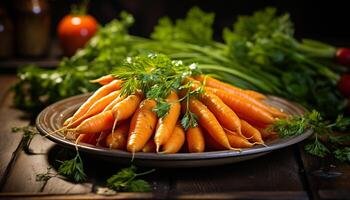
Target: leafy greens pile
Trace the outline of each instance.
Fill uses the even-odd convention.
[[[336,83],[339,78],[339,72],[345,71],[343,67],[330,64],[336,51],[334,47],[316,41],[306,40],[299,42],[293,37],[293,25],[288,14],[278,16],[275,9],[271,8],[256,12],[251,16],[240,16],[234,25],[232,30],[226,28],[223,32],[224,43],[214,41],[212,25],[215,17],[213,13],[206,13],[195,7],[188,12],[186,18],[173,21],[166,17],[161,19],[151,35],[151,39],[134,36],[128,33],[128,29],[134,22],[133,17],[125,12],[121,13],[120,20],[114,20],[102,28],[98,32],[83,49],[79,50],[73,57],[63,59],[56,70],[42,69],[32,66],[21,69],[18,75],[20,80],[14,88],[16,93],[15,100],[15,105],[20,108],[28,110],[39,110],[49,104],[66,97],[95,90],[96,86],[90,83],[89,80],[110,73],[113,69],[119,67],[126,56],[132,56],[153,53],[167,54],[170,58],[182,60],[185,64],[198,63],[201,70],[234,85],[248,89],[254,89],[264,93],[281,96],[301,103],[309,108],[315,108],[328,117],[335,117],[345,109],[346,101],[336,89]]]

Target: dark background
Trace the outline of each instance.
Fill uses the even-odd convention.
[[[215,38],[220,39],[222,27],[231,26],[239,14],[250,14],[254,11],[269,6],[275,7],[281,12],[289,12],[294,23],[295,23],[296,35],[298,38],[302,37],[313,38],[334,43],[338,43],[346,45],[350,45],[349,10],[348,1],[333,0],[331,1],[312,1],[290,0],[276,0],[272,1],[254,0],[159,0],[90,0],[89,13],[96,17],[99,22],[104,24],[118,16],[121,10],[125,10],[133,14],[136,19],[136,22],[130,33],[143,36],[148,36],[159,18],[166,15],[174,18],[184,17],[186,13],[191,7],[196,5],[208,12],[214,12],[216,15],[215,26]],[[74,3],[81,2],[76,0],[48,0],[50,7],[52,22],[51,26],[53,35],[55,34],[55,30],[58,22],[65,14],[69,13],[70,5]],[[16,2],[12,0],[4,0],[3,3],[11,15],[14,15],[13,10],[13,4]]]

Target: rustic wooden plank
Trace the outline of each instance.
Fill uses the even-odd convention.
[[[36,181],[36,174],[45,173],[48,167],[51,167],[56,164],[56,160],[55,156],[49,158],[50,151],[58,151],[56,145],[52,142],[38,134],[33,140],[29,148],[34,152],[34,155],[28,155],[23,152],[20,153],[16,162],[12,168],[8,176],[7,180],[2,189],[2,192],[8,192],[21,193],[25,192],[30,193],[39,193],[39,192],[55,194],[76,194],[87,193],[91,192],[92,188],[92,183],[77,184],[67,181],[63,180],[58,177],[54,177],[50,179],[46,182],[42,181]],[[50,170],[53,174],[57,173],[54,168]]]
[[[290,191],[301,192],[306,197],[307,197],[299,172],[299,167],[296,158],[294,150],[295,147],[290,147],[285,149],[279,150],[272,153],[253,160],[233,164],[224,166],[217,166],[209,168],[199,168],[179,170],[178,169],[168,173],[171,174],[173,180],[171,190],[171,194],[191,194],[200,193],[223,192],[256,191]]]
[[[305,152],[303,146],[305,145],[300,145],[301,158],[304,167],[309,189],[313,199],[350,199],[350,168],[349,164],[337,162],[328,158],[324,159],[320,159],[316,157],[310,155]]]
[[[1,149],[0,150],[0,187],[4,183],[6,176],[8,170],[10,165],[16,156],[16,151],[22,139],[22,134],[15,134],[11,132],[12,127],[15,127],[27,125],[29,122],[29,120],[25,118],[25,113],[12,107],[13,94],[8,92],[7,91],[16,80],[15,75],[0,75],[0,92],[1,96],[0,107],[0,120],[1,124],[0,129],[0,138],[1,136],[0,145]]]
[[[0,192],[0,199],[13,200],[23,199],[30,200],[68,200],[66,199],[75,200],[99,200],[104,199],[108,200],[117,199],[155,199],[157,198],[154,194],[150,193],[130,193],[124,192],[126,193],[120,193],[113,195],[99,195],[91,193],[82,195],[61,195],[39,194],[12,194],[6,193],[8,194],[1,194]]]

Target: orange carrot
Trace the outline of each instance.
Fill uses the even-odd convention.
[[[116,104],[112,109],[112,112],[114,117],[114,121],[112,131],[113,132],[114,127],[118,121],[124,120],[127,119],[132,116],[138,107],[143,97],[144,96],[140,93],[138,93],[130,95],[121,101]]]
[[[72,116],[68,118],[64,121],[63,126],[67,126],[71,121],[73,117]]]
[[[119,96],[120,92],[121,91],[117,90],[110,93],[98,100],[93,104],[91,106],[83,116],[73,122],[70,123],[69,128],[73,128],[77,126],[83,121],[88,118],[99,113],[104,110],[105,107],[109,104],[115,99]]]
[[[266,99],[266,96],[263,95],[257,92],[249,90],[247,91],[222,82],[208,76],[206,76],[200,75],[202,76],[197,76],[195,77],[196,79],[201,81],[207,86],[214,88],[223,90],[227,92],[241,97],[258,107],[270,113],[272,116],[282,118],[286,118],[287,116],[286,114],[271,106],[265,104],[258,100],[262,99]],[[262,95],[259,98],[258,95]]]
[[[101,87],[81,105],[79,109],[74,114],[70,123],[74,122],[85,114],[89,109],[95,102],[113,91],[120,89],[122,81],[119,80],[115,80],[110,83]]]
[[[158,152],[161,145],[165,144],[171,135],[175,127],[180,114],[180,104],[178,101],[178,97],[177,95],[173,90],[168,97],[167,96],[166,102],[170,104],[170,108],[166,116],[163,117],[158,120],[157,127],[154,138],[154,141],[156,145],[156,148],[157,152]]]
[[[162,150],[160,153],[170,154],[171,153],[176,153],[180,150],[183,145],[185,141],[185,134],[183,128],[179,125],[178,125],[174,128],[173,132],[167,142],[162,146]]]
[[[78,134],[95,134],[112,128],[114,119],[112,111],[106,111],[93,116],[85,120],[78,126],[74,129],[71,130],[75,131]]]
[[[127,144],[127,150],[132,153],[140,151],[145,145],[151,137],[154,132],[156,126],[157,120],[157,116],[155,112],[153,112],[153,108],[156,106],[156,102],[153,100],[147,99],[142,102],[137,110],[133,116],[131,120],[130,129]]]
[[[104,76],[103,76],[99,78],[94,80],[90,80],[91,83],[99,83],[101,85],[105,85],[113,81],[114,80],[116,79],[111,75],[106,75]]]
[[[216,95],[209,91],[205,91],[205,93],[201,94],[200,97],[202,103],[207,106],[209,110],[213,113],[219,122],[222,126],[223,127],[232,131],[236,131],[237,133],[241,134],[241,124],[240,120],[234,111],[228,106]]]
[[[95,145],[96,143],[96,141],[98,137],[98,133],[93,133],[95,134],[80,134],[76,140],[76,143],[85,143]]]
[[[188,128],[186,132],[186,139],[188,147],[188,151],[191,153],[195,153],[202,152],[205,150],[205,142],[202,130],[201,129],[198,125],[197,127],[192,128]]]
[[[191,98],[189,102],[190,111],[194,113],[198,118],[198,121],[201,126],[205,129],[206,129],[208,133],[212,136],[212,138],[227,149],[232,149],[230,145],[226,135],[223,129],[220,124],[217,120],[212,112],[203,104],[198,100]]]
[[[127,140],[129,128],[129,123],[124,123],[117,127],[114,132],[109,134],[106,139],[106,146],[113,149],[119,149],[123,150],[126,149]]]
[[[193,77],[197,80],[201,82],[206,86],[224,90],[227,92],[232,93],[236,93],[234,94],[245,96],[249,96],[256,99],[261,100],[259,99],[264,99],[268,98],[264,95],[255,91],[249,90],[244,90],[240,88],[234,86],[220,81],[216,79],[206,75],[200,75]]]
[[[119,96],[116,98],[109,104],[104,108],[103,112],[106,111],[110,110],[118,103],[126,98],[126,97],[124,94],[123,96]]]
[[[259,130],[255,128],[247,122],[245,120],[241,120],[241,125],[243,135],[251,141],[256,143],[263,144],[264,142],[262,138],[261,134]]]
[[[143,148],[142,151],[142,152],[149,153],[155,153],[156,151],[156,145],[153,139],[150,139]]]
[[[218,89],[206,87],[205,89],[212,92],[218,96],[222,101],[232,109],[234,110],[237,115],[241,118],[243,116],[247,121],[247,119],[251,119],[255,121],[260,122],[264,124],[270,124],[274,122],[275,120],[269,113],[261,109],[250,102],[248,102],[240,96]]]
[[[253,146],[253,144],[251,143],[246,139],[236,133],[237,134],[233,134],[230,132],[231,133],[227,133],[227,137],[231,146],[235,148],[248,148]]]

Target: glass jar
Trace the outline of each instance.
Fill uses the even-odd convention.
[[[24,56],[29,56],[33,57],[45,55],[49,44],[50,36],[50,18],[48,6],[45,0],[16,0],[15,6],[16,14],[17,50],[19,55]]]
[[[13,28],[13,24],[11,19],[8,15],[5,9],[0,6],[0,52],[0,59],[4,59],[8,58],[12,56],[14,52],[14,48],[13,33],[14,33]]]

